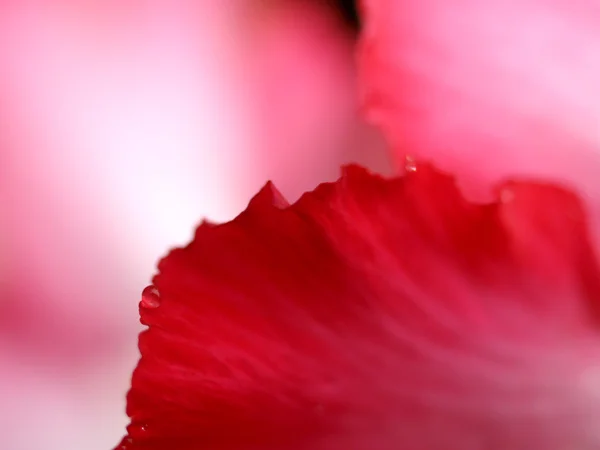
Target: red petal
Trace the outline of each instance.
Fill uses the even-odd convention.
[[[160,264],[154,283],[160,294],[160,306],[141,307],[142,322],[150,327],[140,335],[141,359],[133,377],[127,410],[132,422],[121,448],[131,450],[395,450],[464,450],[597,449],[600,437],[594,425],[600,418],[599,271],[588,242],[585,219],[579,201],[571,194],[551,186],[520,182],[504,185],[498,202],[481,206],[463,200],[452,179],[423,165],[401,178],[387,180],[350,166],[336,183],[323,184],[289,207],[270,183],[253,200],[246,211],[228,224],[201,224],[189,246],[172,251]]]
[[[370,118],[381,126],[400,158],[407,153],[432,160],[443,169],[462,175],[461,179],[479,186],[486,186],[508,175],[541,175],[567,181],[593,197],[597,205],[600,200],[600,136],[597,131],[600,112],[600,11],[597,0],[411,0],[363,0],[364,28],[359,59],[363,92],[362,99]]]

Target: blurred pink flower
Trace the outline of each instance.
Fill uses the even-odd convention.
[[[479,189],[510,175],[543,176],[575,187],[596,205],[600,205],[600,136],[597,129],[600,116],[600,30],[600,10],[596,1],[590,0],[462,0],[451,2],[440,0],[407,1],[383,0],[362,0],[364,25],[359,56],[363,103],[371,120],[381,126],[400,161],[407,152],[418,158],[434,160],[437,165],[458,175],[463,187]]]
[[[200,216],[223,221],[236,214],[267,177],[273,179],[291,199],[317,182],[337,175],[339,164],[353,158],[372,166],[384,167],[386,162],[374,153],[362,155],[356,151],[367,142],[377,147],[377,137],[357,120],[354,100],[353,37],[330,8],[321,2],[185,1],[4,1],[0,6],[0,168],[0,252],[0,363],[8,377],[2,381],[3,396],[10,406],[0,412],[6,430],[0,438],[0,446],[12,449],[107,448],[116,440],[126,419],[114,413],[121,410],[128,376],[136,357],[130,344],[138,330],[135,326],[139,286],[145,284],[157,257],[169,246],[186,241]],[[38,406],[17,407],[32,402]]]

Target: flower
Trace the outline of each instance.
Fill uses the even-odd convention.
[[[600,114],[600,45],[600,10],[595,0],[568,1],[564,0],[462,0],[450,2],[442,0],[362,0],[364,26],[359,55],[362,102],[368,117],[382,127],[401,164],[405,154],[434,161],[437,166],[458,175],[460,184],[472,195],[502,179],[516,175],[546,177],[567,184],[585,196],[597,213],[600,202],[600,136],[597,131]]]
[[[369,137],[365,126],[358,124],[352,61],[354,36],[322,2],[210,0],[94,0],[82,2],[78,0],[0,1],[0,338],[1,449],[66,449],[105,450],[120,437],[126,422],[123,405],[129,375],[139,356],[132,343],[139,331],[136,303],[138,288],[147,283],[157,257],[168,246],[189,241],[196,218],[203,216],[226,221],[239,212],[268,177],[278,181],[286,195],[296,196],[319,181],[336,177],[341,163]]]
[[[355,166],[347,167],[338,182],[323,184],[290,206],[270,183],[265,186],[238,218],[223,224],[202,223],[190,245],[174,250],[159,263],[159,271],[140,302],[141,322],[149,327],[140,336],[141,359],[134,373],[126,410],[132,422],[118,450],[338,450],[430,450],[499,449],[592,450],[600,446],[600,290],[599,263],[589,244],[586,218],[578,196],[556,186],[522,180],[500,185],[494,203],[476,204],[465,200],[452,178],[428,166],[411,164],[403,176],[386,179]]]
[[[222,224],[202,223],[189,246],[173,250],[161,263],[153,285],[144,290],[140,304],[141,321],[149,328],[140,335],[141,359],[133,375],[127,410],[132,422],[118,450],[289,450],[461,450],[598,449],[600,442],[600,272],[592,234],[594,216],[588,214],[600,198],[596,122],[600,114],[593,95],[600,66],[595,60],[597,11],[591,2],[465,0],[452,5],[436,0],[417,2],[364,0],[365,27],[359,50],[365,111],[384,131],[404,173],[388,180],[354,165],[346,168],[338,182],[322,184],[290,205],[269,183],[236,219]],[[416,160],[430,160],[459,175],[456,179]],[[486,203],[472,200],[475,190],[493,196]]]

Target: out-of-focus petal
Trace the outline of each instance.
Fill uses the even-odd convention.
[[[0,375],[0,382],[12,387],[12,380],[27,380],[27,399],[39,401],[32,406],[16,387],[2,395],[0,449],[32,450],[42,441],[46,450],[71,448],[104,449],[119,436],[126,417],[119,415],[129,373],[138,355],[127,343],[139,333],[135,307],[137,286],[146,284],[157,256],[167,247],[189,241],[197,216],[227,221],[240,211],[265,179],[285,180],[284,192],[295,195],[316,184],[318,179],[334,179],[346,149],[362,146],[356,136],[352,38],[320,2],[275,1],[272,16],[263,1],[197,0],[11,0],[0,2],[0,365],[11,378]],[[38,375],[37,383],[20,375],[24,372]],[[27,416],[28,427],[10,426]],[[262,84],[256,82],[256,72],[266,79]],[[271,109],[256,109],[270,101]],[[265,36],[256,46],[255,34]]]
[[[268,0],[263,2],[249,2],[248,14],[242,25],[247,32],[244,37],[247,48],[245,54],[250,55],[245,74],[256,83],[254,109],[259,131],[259,142],[252,177],[256,182],[251,191],[255,192],[270,178],[287,197],[296,199],[304,192],[321,182],[335,180],[341,164],[355,161],[384,172],[390,168],[380,137],[360,118],[355,71],[355,36],[327,1],[292,1]]]
[[[323,184],[290,207],[270,183],[252,200],[246,211],[232,221],[221,225],[203,223],[189,246],[173,250],[159,265],[159,272],[140,303],[141,321],[150,328],[140,335],[141,360],[133,376],[127,411],[132,421],[119,450],[226,450],[382,450],[547,449],[596,449],[600,442],[596,425],[600,417],[598,368],[600,364],[600,291],[596,258],[588,245],[585,216],[575,195],[549,185],[515,182],[501,186],[496,203],[482,205],[466,202],[450,178],[424,166],[395,179],[383,179],[355,166],[347,168],[337,183]]]
[[[600,201],[600,132],[600,7],[595,0],[462,0],[450,2],[441,0],[363,0],[362,5],[364,24],[360,53],[362,99],[369,117],[383,128],[395,151],[401,157],[407,153],[434,160],[440,167],[461,175],[460,182],[478,189],[509,174],[541,175],[563,180],[578,188],[596,202]]]

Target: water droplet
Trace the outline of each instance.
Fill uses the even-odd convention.
[[[129,435],[136,439],[142,438],[148,431],[148,424],[146,423],[132,423],[128,428]]]
[[[117,448],[119,450],[129,450],[131,447],[133,443],[133,439],[129,437],[125,437],[121,442]]]
[[[411,155],[406,155],[405,158],[405,170],[408,172],[416,172],[417,168],[417,164],[414,158],[415,157],[409,156]]]
[[[160,294],[157,288],[153,285],[149,285],[143,290],[140,305],[145,308],[153,309],[159,307],[161,301]]]

